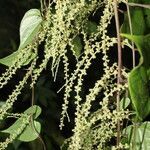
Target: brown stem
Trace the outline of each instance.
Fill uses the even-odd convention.
[[[117,38],[118,54],[118,71],[117,82],[118,86],[121,82],[121,75],[122,59],[122,53],[121,44],[120,29],[119,19],[118,10],[118,4],[117,0],[114,0],[114,6],[115,20],[116,26]],[[118,120],[117,123],[117,146],[119,146],[120,140],[121,139],[120,134],[120,120]],[[120,110],[120,93],[118,90],[117,95],[117,112],[121,111]]]
[[[46,150],[46,147],[44,142],[42,138],[36,129],[34,122],[33,115],[31,117],[31,125],[33,129],[36,133],[38,136],[39,141],[41,142],[43,146],[43,150]],[[32,87],[32,93],[31,106],[34,106],[35,100],[35,93],[34,84]],[[32,77],[33,67],[32,66],[34,65],[31,64],[31,82],[33,80]]]

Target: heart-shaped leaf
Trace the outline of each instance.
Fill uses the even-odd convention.
[[[38,9],[32,9],[28,11],[27,11],[23,18],[21,22],[20,29],[20,44],[19,49],[21,49],[25,47],[33,41],[33,40],[37,35],[41,27],[42,19],[40,12]]]
[[[128,39],[133,41],[136,45],[140,54],[140,60],[139,65],[132,70],[129,74],[128,82],[129,86],[129,89],[131,97],[132,102],[136,111],[137,115],[141,120],[148,116],[150,113],[150,91],[149,87],[150,87],[149,83],[150,75],[150,41],[150,34],[145,36],[132,36],[128,34],[122,34],[122,36],[128,38]]]
[[[41,133],[41,124],[39,122],[35,121],[33,122],[34,124],[33,125],[31,124],[28,125],[21,134],[22,135],[19,135],[17,139],[21,141],[28,142],[32,141],[38,138],[39,136],[40,131]]]
[[[35,140],[39,135],[37,134],[40,133],[41,129],[41,127],[40,123],[34,120],[35,119],[41,114],[41,108],[38,106],[35,105],[27,109],[24,113],[24,114],[31,115],[33,118],[32,117],[33,121],[31,120],[29,124],[27,124],[25,128],[20,135],[18,135],[17,139],[23,141],[27,142]],[[15,123],[5,130],[2,131],[0,131],[4,133],[15,134],[18,129],[20,128],[23,123],[25,118],[22,117],[18,119]]]
[[[37,34],[38,34],[41,27],[42,19],[40,12],[38,9],[32,9],[28,11],[27,11],[23,18],[21,22],[20,29],[20,45],[17,51],[8,56],[4,58],[0,59],[0,63],[5,65],[9,67],[13,64],[14,64],[15,60],[20,52],[20,50],[24,48],[29,44],[33,42],[34,39],[35,41]],[[30,50],[29,55],[28,57],[23,57],[22,64],[21,64],[22,66],[27,65],[35,58],[37,54]]]
[[[21,141],[28,142],[35,140],[37,137],[38,139],[39,134],[41,130],[41,124],[39,122],[35,121],[33,122],[34,124],[33,126],[32,123],[31,123],[25,127],[25,128],[22,132],[17,138],[17,139]],[[17,122],[19,123],[14,125],[16,126],[11,126],[11,127],[1,132],[12,134],[14,134],[17,129],[19,129],[21,125],[21,123],[24,123],[22,122]]]

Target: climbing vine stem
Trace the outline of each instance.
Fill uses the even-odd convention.
[[[131,20],[130,9],[128,4],[126,4],[127,10],[128,19],[129,23],[130,34],[133,35],[132,24]],[[135,66],[135,54],[134,43],[132,40],[132,61],[133,69]]]
[[[117,39],[118,55],[118,72],[117,81],[118,87],[121,83],[121,75],[122,59],[122,53],[121,44],[120,29],[119,17],[118,12],[118,4],[117,0],[114,0],[114,5],[115,21],[116,25]],[[119,146],[120,140],[120,121],[118,118],[117,125],[117,146]],[[117,110],[119,113],[120,109],[120,91],[117,91]]]
[[[31,114],[30,122],[33,129],[38,136],[39,141],[42,143],[43,149],[44,150],[46,150],[46,146],[40,134],[36,129],[34,122],[33,114],[32,116]],[[35,104],[35,89],[34,84],[31,88],[32,92],[31,104],[32,108]],[[31,64],[31,71],[30,69],[31,73],[31,82],[33,80],[32,77],[33,70],[35,65],[34,63],[36,63],[36,61],[32,61],[34,62]]]

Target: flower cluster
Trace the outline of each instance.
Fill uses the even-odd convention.
[[[67,112],[70,94],[73,90],[74,94],[75,92],[74,101],[76,107],[75,118],[75,124],[72,137],[68,140],[68,150],[90,150],[94,149],[103,150],[111,139],[115,137],[116,139],[117,122],[118,120],[122,121],[128,118],[128,111],[122,110],[118,111],[116,108],[116,94],[119,90],[121,94],[125,93],[128,86],[126,82],[119,84],[115,83],[118,72],[118,67],[116,63],[110,64],[110,60],[109,56],[110,48],[114,46],[117,42],[117,38],[108,36],[108,27],[114,15],[114,0],[56,0],[54,6],[50,5],[46,10],[41,29],[37,35],[37,40],[28,45],[18,53],[17,58],[15,58],[12,64],[0,78],[0,88],[3,88],[17,71],[25,63],[24,60],[28,60],[32,50],[38,55],[38,47],[41,43],[44,44],[44,58],[40,64],[36,64],[38,56],[35,57],[27,71],[23,79],[15,88],[2,107],[0,107],[0,121],[9,116],[20,117],[19,114],[9,114],[8,110],[12,108],[15,101],[27,82],[29,77],[32,75],[31,87],[33,87],[41,73],[47,66],[49,61],[51,60],[51,71],[55,81],[61,59],[64,65],[64,78],[65,82],[64,86],[60,90],[65,87],[64,94],[64,102],[62,106],[62,110],[60,122],[60,130],[64,125],[64,121],[65,117],[69,117]],[[90,89],[88,94],[83,98],[81,95],[84,78],[87,74],[87,71],[92,64],[92,60],[97,59],[97,54],[101,54],[103,63],[103,75],[95,83],[94,87]],[[96,24],[96,31],[89,34],[86,28],[89,20],[89,16],[99,10],[103,10],[98,24]],[[12,135],[4,142],[0,143],[0,149],[5,149],[9,143],[13,141],[23,130],[28,122],[26,118],[25,121],[22,125],[16,132],[16,134]],[[69,59],[67,55],[68,50],[76,57],[76,67],[70,75],[69,64]],[[82,37],[81,48],[83,52],[77,57],[74,43],[75,37]],[[99,110],[91,111],[93,102],[99,100],[98,106]],[[123,79],[127,79],[127,74],[125,69],[122,69],[122,75]],[[97,98],[100,93],[104,95],[102,99]],[[109,108],[111,103],[114,108]]]

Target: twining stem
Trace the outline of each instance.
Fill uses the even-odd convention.
[[[118,59],[118,70],[117,83],[118,85],[121,84],[121,75],[122,59],[122,53],[121,44],[120,29],[119,17],[118,12],[118,4],[117,0],[114,0],[114,5],[115,21],[116,25],[117,39]],[[117,146],[119,146],[120,140],[121,139],[120,134],[120,120],[118,120],[117,123]],[[117,112],[121,111],[120,110],[120,93],[121,92],[117,91]]]
[[[43,146],[43,150],[46,150],[46,147],[44,142],[42,138],[36,129],[34,122],[33,116],[32,114],[31,118],[30,122],[31,120],[31,125],[33,129],[38,136],[39,141],[41,142]],[[35,103],[35,89],[33,84],[32,88],[32,92],[31,105],[33,107]],[[33,69],[33,64],[31,64],[31,81],[33,81],[32,75]]]
[[[134,139],[132,143],[132,149],[135,150],[136,140],[135,142],[136,137],[137,123],[137,119],[136,119],[133,125],[133,139]],[[133,35],[132,24],[130,12],[130,8],[128,7],[131,6],[127,4],[129,3],[126,4],[128,17],[129,24],[130,34]],[[135,52],[134,43],[132,40],[132,57],[133,63],[132,61],[133,67],[134,69],[135,65]]]
[[[35,105],[34,104],[35,98],[34,99],[35,95],[34,90],[35,92],[34,87],[33,85],[32,89],[32,93],[31,106]],[[32,78],[32,73],[31,75],[31,80]]]
[[[130,12],[129,6],[130,5],[126,4],[128,17],[129,23],[130,34],[133,35],[132,24]],[[132,59],[133,69],[135,66],[135,54],[134,43],[132,40]]]

